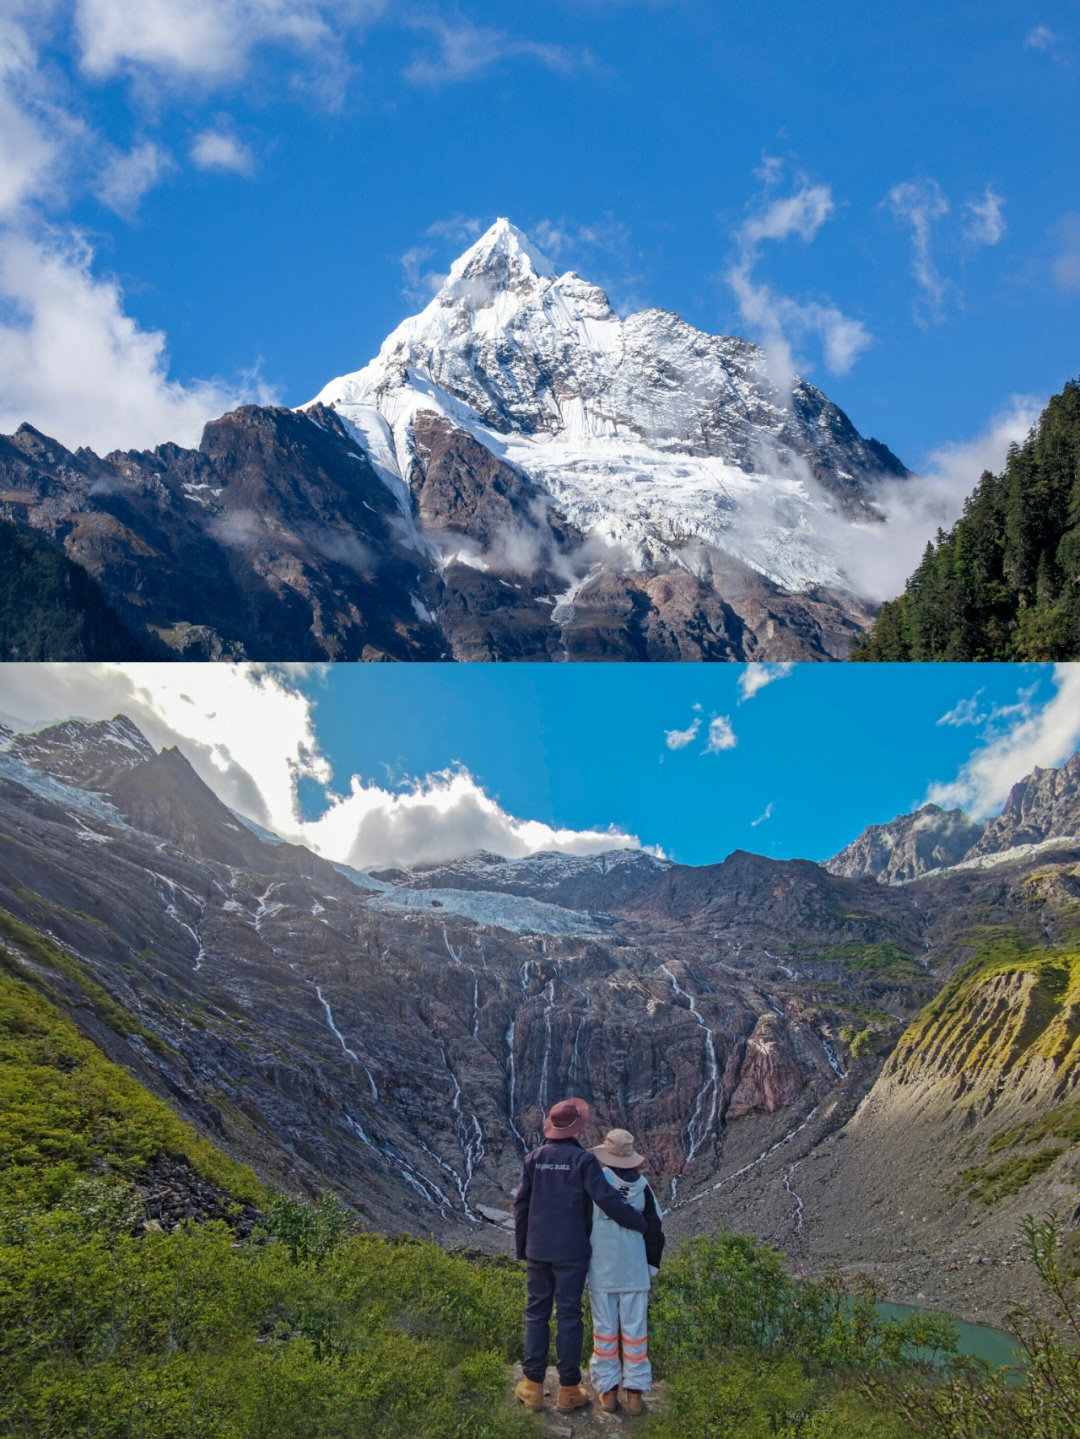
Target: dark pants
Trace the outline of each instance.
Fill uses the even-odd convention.
[[[550,1320],[553,1302],[556,1314],[556,1352],[560,1385],[571,1386],[580,1383],[583,1336],[582,1299],[588,1264],[554,1264],[529,1260],[527,1266],[527,1296],[525,1312],[523,1372],[527,1378],[543,1382],[546,1372],[550,1333]]]

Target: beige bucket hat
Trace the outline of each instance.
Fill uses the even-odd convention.
[[[640,1166],[645,1163],[644,1157],[635,1151],[633,1135],[623,1129],[613,1129],[606,1135],[602,1144],[593,1147],[592,1151],[602,1164],[617,1168],[631,1168]]]

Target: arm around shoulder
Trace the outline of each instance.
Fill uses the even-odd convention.
[[[599,1162],[594,1155],[589,1154],[583,1169],[583,1178],[586,1191],[605,1214],[621,1226],[643,1234],[647,1231],[643,1214],[631,1206],[606,1180]]]

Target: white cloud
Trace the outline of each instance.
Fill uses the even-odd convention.
[[[1008,717],[1011,722],[1003,729],[990,728],[952,781],[930,785],[925,800],[945,806],[960,806],[979,819],[998,812],[1012,786],[1037,766],[1056,767],[1072,755],[1080,744],[1080,664],[1063,664],[1054,666],[1055,695],[1040,707],[1034,704],[1032,690],[1020,690],[1016,704],[998,709],[989,719]]]
[[[916,320],[923,325],[927,318],[937,321],[943,318],[945,301],[950,290],[950,283],[938,271],[933,261],[931,247],[933,225],[949,212],[949,203],[937,182],[930,179],[918,179],[897,184],[890,190],[885,202],[896,217],[910,225],[912,232],[912,271],[923,294],[925,305],[916,309]]]
[[[563,216],[558,220],[542,218],[530,227],[530,237],[545,256],[554,262],[560,261],[568,252],[589,249],[608,255],[625,250],[630,241],[629,232],[624,224],[611,217],[589,223],[581,223]]]
[[[1060,37],[1043,23],[1032,28],[1025,37],[1025,47],[1044,52],[1050,51],[1056,47]]]
[[[847,316],[834,305],[817,301],[801,302],[775,292],[767,283],[756,280],[754,274],[760,260],[760,248],[764,241],[783,241],[796,236],[808,244],[835,209],[830,187],[802,181],[795,193],[761,201],[736,232],[737,255],[729,266],[725,277],[734,294],[742,318],[767,351],[774,380],[781,390],[790,391],[799,365],[793,346],[809,335],[816,335],[823,350],[826,367],[834,374],[845,374],[873,339],[860,320]],[[765,169],[758,172],[770,191],[782,176],[779,162],[768,161]]]
[[[0,219],[11,219],[34,200],[55,199],[60,195],[63,178],[87,138],[86,126],[59,103],[55,84],[43,77],[38,52],[26,28],[10,16],[0,19]]]
[[[1055,246],[1055,251],[1051,264],[1051,273],[1059,289],[1066,293],[1080,292],[1080,211],[1065,215],[1049,232]]]
[[[126,154],[114,154],[107,160],[97,180],[96,193],[103,202],[121,216],[132,216],[143,196],[166,174],[176,166],[170,153],[154,142],[146,140]]]
[[[25,420],[71,447],[84,444],[103,452],[116,447],[147,447],[169,440],[197,444],[204,422],[243,401],[273,402],[272,393],[250,380],[235,385],[214,379],[185,385],[169,378],[165,334],[144,329],[125,311],[123,295],[117,281],[92,274],[92,253],[85,241],[52,235],[35,236],[10,230],[0,232],[0,430],[9,431]]]
[[[969,202],[967,206],[968,216],[966,231],[968,238],[975,243],[991,246],[996,245],[1005,234],[1006,226],[1002,211],[1004,200],[987,185],[982,204]]]
[[[848,526],[842,538],[846,572],[855,591],[875,601],[894,598],[917,567],[927,542],[933,539],[939,527],[949,529],[961,513],[965,498],[974,490],[984,470],[1001,471],[1010,444],[1022,442],[1036,421],[1045,401],[1032,396],[1013,396],[1007,408],[992,417],[984,431],[974,439],[946,444],[931,453],[920,474],[909,479],[880,482],[873,499],[887,523]]]
[[[399,256],[405,282],[402,293],[414,303],[425,305],[441,287],[446,278],[445,273],[427,267],[437,251],[431,246],[425,245],[414,245]]]
[[[770,819],[773,813],[774,805],[770,801],[763,812],[755,819],[751,821],[751,827],[756,827]]]
[[[665,731],[665,742],[668,750],[678,750],[688,747],[695,739],[699,731],[701,722],[700,717],[696,717],[688,728],[683,730],[674,729]]]
[[[106,79],[118,74],[143,75],[150,71],[172,81],[209,86],[243,77],[256,47],[272,45],[296,52],[325,67],[341,66],[345,33],[377,17],[384,7],[379,0],[204,0],[75,0],[74,23],[84,72],[93,79]]]
[[[718,753],[734,748],[737,744],[737,737],[733,730],[730,718],[726,716],[719,716],[711,719],[709,726],[706,746],[703,753]]]
[[[193,164],[200,170],[222,173],[234,173],[247,177],[253,176],[255,169],[255,161],[253,151],[228,130],[218,128],[203,131],[194,138],[190,152]]]
[[[961,700],[950,710],[940,716],[935,723],[939,726],[961,727],[983,723],[987,717],[982,711],[979,702],[979,697],[984,691],[980,688],[974,696]]]
[[[738,678],[738,686],[740,694],[740,703],[751,698],[766,686],[789,675],[794,669],[794,664],[789,662],[780,663],[753,663],[745,666]]]
[[[430,224],[425,233],[427,237],[444,239],[459,243],[470,243],[478,238],[489,225],[482,217],[467,216],[459,212],[448,219],[438,220]]]
[[[301,827],[302,838],[323,854],[361,868],[443,861],[486,850],[514,859],[549,849],[582,856],[619,848],[641,848],[638,839],[617,829],[574,831],[512,816],[492,798],[466,769],[456,768],[427,775],[402,792],[389,792],[354,775],[348,795],[334,801],[325,816]]]
[[[430,16],[411,20],[412,29],[431,37],[434,43],[432,53],[414,59],[403,71],[404,78],[413,84],[435,86],[482,78],[497,66],[508,60],[527,60],[555,71],[567,74],[595,67],[588,51],[523,39],[494,28],[476,25],[462,19],[452,23],[439,17]]]
[[[616,848],[641,848],[638,838],[615,827],[575,830],[511,815],[461,766],[434,772],[393,791],[353,775],[344,794],[333,791],[331,767],[320,748],[311,698],[299,688],[298,678],[311,667],[244,665],[88,665],[9,665],[4,668],[4,710],[22,724],[58,721],[71,716],[105,720],[120,711],[129,715],[157,748],[177,744],[199,774],[227,805],[286,838],[308,845],[329,859],[362,868],[453,859],[484,849],[512,858],[546,850],[586,855]],[[301,779],[315,782],[325,793],[327,808],[316,820],[304,820],[297,803],[297,787]]]

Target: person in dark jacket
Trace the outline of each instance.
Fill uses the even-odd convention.
[[[553,1303],[557,1314],[556,1349],[560,1385],[555,1406],[564,1413],[589,1403],[589,1395],[581,1384],[580,1364],[583,1338],[582,1298],[590,1253],[590,1227],[593,1203],[618,1224],[645,1234],[645,1219],[608,1182],[595,1155],[577,1141],[591,1117],[587,1102],[571,1097],[552,1106],[542,1126],[546,1142],[526,1156],[514,1205],[517,1257],[527,1263],[527,1293],[524,1333],[523,1377],[514,1393],[530,1409],[542,1409]]]

